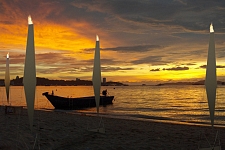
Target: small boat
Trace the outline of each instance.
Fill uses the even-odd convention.
[[[45,92],[41,94],[46,97],[55,108],[56,109],[64,109],[68,110],[75,109],[82,109],[92,107],[96,107],[95,96],[83,97],[73,98],[57,96],[53,94],[49,94],[48,92]],[[114,96],[110,96],[105,95],[101,96],[100,97],[100,105],[107,106],[105,105],[113,104],[112,102],[114,98]]]

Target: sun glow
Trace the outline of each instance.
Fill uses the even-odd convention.
[[[9,52],[7,55],[7,59],[9,59]]]

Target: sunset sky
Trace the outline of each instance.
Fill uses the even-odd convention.
[[[106,77],[107,81],[111,80],[130,84],[139,83],[153,84],[155,83],[181,81],[194,81],[205,78],[205,68],[207,56],[209,37],[209,27],[212,21],[214,27],[215,33],[216,52],[217,60],[217,74],[219,80],[225,81],[225,1],[219,0],[114,0],[8,0],[0,0],[0,79],[5,79],[5,70],[6,56],[9,51],[10,58],[10,66],[11,80],[18,76],[23,76],[28,25],[27,20],[28,15],[31,15],[34,25],[37,76],[52,79],[74,80],[77,78],[91,80],[93,63],[96,34],[99,35],[101,51],[102,77]]]

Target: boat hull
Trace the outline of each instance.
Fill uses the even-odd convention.
[[[50,102],[55,108],[56,109],[64,109],[68,110],[75,109],[82,109],[92,107],[96,107],[95,96],[86,97],[74,98],[64,97],[53,95],[51,95],[47,92],[43,93],[42,93]],[[101,96],[100,99],[100,103],[98,104],[105,106],[110,104],[114,104],[112,102],[114,98],[114,96]]]

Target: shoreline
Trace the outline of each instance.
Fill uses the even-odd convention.
[[[1,126],[0,135],[0,149],[31,149],[35,142],[35,138],[37,134],[35,149],[38,149],[38,144],[41,149],[78,149],[85,150],[110,149],[114,150],[121,149],[184,149],[198,149],[200,140],[202,147],[207,146],[207,142],[199,138],[200,133],[202,132],[206,133],[206,137],[211,135],[212,128],[207,126],[202,126],[170,123],[166,123],[163,121],[154,121],[150,120],[146,121],[142,120],[133,120],[121,118],[116,118],[102,117],[103,119],[105,130],[105,134],[98,133],[87,131],[87,128],[93,128],[98,126],[101,117],[98,117],[81,113],[72,114],[67,112],[35,110],[34,117],[34,131],[36,132],[31,133],[26,109],[23,109],[21,114],[4,114],[3,107],[0,107],[0,128]],[[225,144],[225,128],[217,128],[220,132],[220,138],[223,148]]]
[[[124,115],[113,113],[104,113],[100,112],[99,114],[100,116],[105,118],[120,119],[128,120],[141,121],[159,122],[164,123],[178,124],[182,125],[199,126],[208,127],[212,127],[211,124],[205,122],[189,121],[182,121],[174,120],[170,118],[156,117],[152,116],[134,115],[132,114]],[[54,112],[59,112],[74,115],[89,116],[96,117],[97,113],[92,111],[73,110],[66,110],[56,109],[40,108],[36,108],[35,111],[39,111]],[[217,128],[225,128],[225,125],[219,124],[214,124],[214,127]],[[27,107],[25,106],[14,106],[17,107],[23,107],[23,109],[27,110]],[[5,105],[0,105],[0,111],[1,109],[1,108],[7,106]],[[13,105],[12,107],[14,107]]]
[[[182,125],[199,126],[208,127],[212,127],[211,124],[206,123],[206,122],[188,121],[181,121],[173,120],[169,118],[155,117],[148,117],[150,116],[144,117],[137,117],[139,116],[138,114],[136,118],[136,115],[124,115],[118,114],[102,113],[100,112],[99,114],[100,116],[105,118],[120,119],[128,120],[141,121],[159,122],[164,123],[178,124]],[[77,112],[73,110],[65,110],[49,109],[41,108],[43,109],[38,109],[36,110],[51,111],[62,112],[70,114],[81,115],[86,115],[95,117],[98,114],[95,112],[91,112],[85,111],[83,112],[78,110]],[[214,124],[214,127],[217,128],[225,128],[225,125],[219,124]]]

